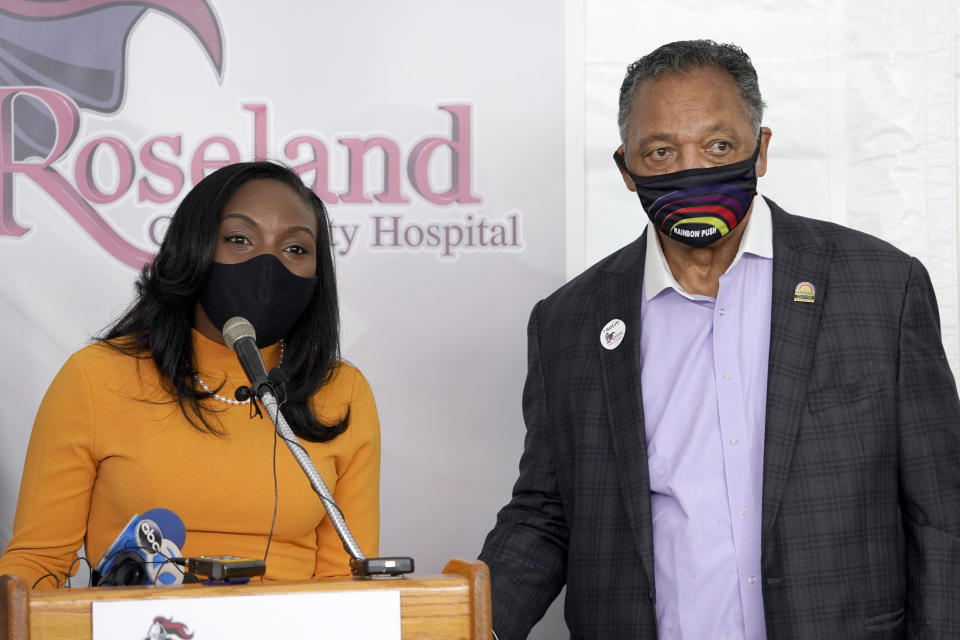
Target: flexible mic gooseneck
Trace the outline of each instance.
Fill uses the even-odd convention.
[[[363,562],[366,558],[349,529],[342,514],[328,488],[306,452],[300,445],[281,412],[266,371],[265,366],[256,345],[256,333],[254,327],[244,318],[236,316],[226,321],[222,331],[225,343],[230,348],[236,351],[244,370],[251,382],[251,388],[262,403],[275,427],[306,475],[311,485],[320,498],[331,521],[346,550],[352,558]]]

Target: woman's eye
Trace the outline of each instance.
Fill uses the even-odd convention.
[[[305,247],[298,245],[294,245],[287,248],[286,251],[290,252],[296,255],[305,255],[309,252]]]
[[[249,244],[249,240],[245,236],[239,235],[229,235],[225,237],[225,241],[228,243],[236,244],[240,245],[245,244]]]

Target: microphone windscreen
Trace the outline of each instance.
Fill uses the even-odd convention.
[[[222,333],[226,346],[232,350],[237,340],[244,337],[249,337],[256,341],[256,333],[252,324],[244,318],[239,316],[234,316],[225,322],[222,329]]]
[[[116,538],[104,554],[97,566],[96,571],[103,575],[107,571],[114,560],[120,552],[137,548],[136,535],[137,526],[140,520],[140,516],[135,514]]]
[[[180,517],[170,510],[163,508],[156,508],[145,511],[140,518],[152,520],[158,527],[163,538],[169,540],[179,548],[183,547],[186,535],[185,525]]]

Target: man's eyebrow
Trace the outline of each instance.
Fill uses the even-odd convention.
[[[644,146],[655,141],[659,141],[676,142],[676,135],[664,132],[652,132],[639,140],[639,145]]]
[[[638,143],[641,147],[654,142],[664,141],[665,142],[675,143],[677,139],[676,133],[662,132],[655,131],[641,138]],[[701,135],[720,132],[723,133],[736,133],[734,128],[726,124],[717,122],[705,125],[700,130]]]
[[[735,132],[734,128],[722,123],[715,123],[706,126],[702,128],[702,133],[729,132]]]

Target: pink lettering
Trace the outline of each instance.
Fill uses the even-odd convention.
[[[420,196],[432,203],[440,205],[448,205],[453,203],[468,204],[480,203],[481,199],[472,193],[471,184],[471,105],[442,105],[438,108],[449,113],[452,120],[450,138],[430,137],[421,140],[410,153],[407,166],[408,179],[413,187]],[[449,189],[441,193],[435,192],[430,185],[429,176],[429,164],[434,151],[443,146],[449,147],[451,155],[451,176]]]
[[[284,156],[290,160],[298,160],[300,156],[300,146],[306,146],[312,150],[312,159],[291,167],[300,176],[311,172],[315,173],[312,185],[313,190],[322,201],[328,204],[334,204],[338,201],[337,196],[328,189],[328,152],[326,147],[320,139],[311,136],[304,135],[294,137],[284,145]]]
[[[134,160],[132,152],[122,141],[114,137],[95,138],[82,147],[78,154],[74,170],[74,177],[77,188],[87,201],[99,204],[108,204],[114,202],[124,195],[132,184],[134,172]],[[117,184],[113,193],[106,193],[99,188],[95,181],[93,173],[93,160],[96,150],[102,146],[112,149],[117,168]]]
[[[207,169],[214,170],[240,161],[240,154],[236,142],[225,136],[212,136],[203,140],[196,149],[191,159],[190,175],[192,183],[195,185],[205,177]],[[206,158],[206,150],[217,144],[225,150],[227,158],[223,160],[215,160]]]
[[[156,136],[146,141],[139,151],[139,159],[144,169],[169,182],[172,189],[167,193],[161,192],[153,186],[147,177],[141,177],[138,183],[138,198],[140,202],[148,201],[158,203],[170,202],[179,196],[184,184],[184,175],[182,170],[178,165],[163,159],[157,155],[156,149],[157,145],[164,145],[172,151],[174,157],[179,157],[181,153],[181,136]]]
[[[79,112],[77,106],[68,96],[51,89],[36,87],[16,87],[12,88],[0,88],[0,234],[18,236],[29,230],[14,220],[13,176],[19,174],[29,179],[50,196],[101,246],[120,261],[134,268],[139,268],[152,259],[153,255],[138,248],[123,239],[51,165],[63,155],[75,138],[79,127]],[[41,102],[51,112],[56,124],[56,138],[48,157],[35,162],[29,161],[18,162],[14,158],[14,106],[18,96],[30,96]]]
[[[122,262],[137,269],[152,259],[152,254],[128,242],[92,207],[115,203],[128,195],[135,179],[137,183],[137,203],[168,203],[182,197],[188,175],[194,185],[214,170],[241,160],[240,144],[228,135],[213,135],[201,140],[192,152],[183,148],[183,135],[152,135],[137,150],[117,136],[101,136],[85,142],[75,155],[76,160],[69,169],[61,169],[80,128],[80,111],[71,98],[55,90],[39,87],[0,87],[0,235],[20,237],[32,228],[17,220],[14,189],[18,175],[33,183],[57,203],[97,243]],[[281,150],[286,159],[298,163],[292,168],[306,180],[325,203],[366,204],[409,204],[411,191],[433,205],[478,204],[483,196],[472,191],[472,106],[467,104],[438,105],[450,118],[449,135],[423,137],[408,152],[396,139],[383,135],[365,137],[346,135],[336,139],[346,150],[346,184],[340,194],[330,188],[332,168],[329,145],[311,132],[289,137]],[[401,224],[399,216],[375,216],[374,246],[445,247],[473,246],[477,235],[481,246],[508,246],[506,228],[490,237],[482,222],[462,228]],[[16,109],[27,100],[50,113],[52,120],[50,149],[43,158],[15,156]],[[241,103],[241,108],[252,116],[252,140],[245,141],[245,150],[252,143],[252,158],[269,158],[271,125],[268,101]],[[166,228],[166,215],[156,218],[145,228],[151,240],[158,242]],[[449,156],[450,180],[444,179]],[[99,168],[112,164],[115,168],[102,172]],[[444,249],[443,257],[452,257],[452,250]],[[404,160],[408,186],[403,185]]]
[[[364,158],[367,151],[373,148],[382,148],[384,158],[383,187],[382,191],[374,197],[381,203],[409,203],[408,199],[403,196],[400,190],[400,165],[401,151],[396,141],[385,137],[375,137],[365,140],[358,138],[339,138],[338,142],[347,147],[349,159],[348,172],[348,191],[340,197],[344,203],[369,203],[373,201],[364,194]]]
[[[267,108],[266,104],[249,103],[250,104],[243,104],[242,108],[254,115],[254,158],[257,160],[267,160]]]

